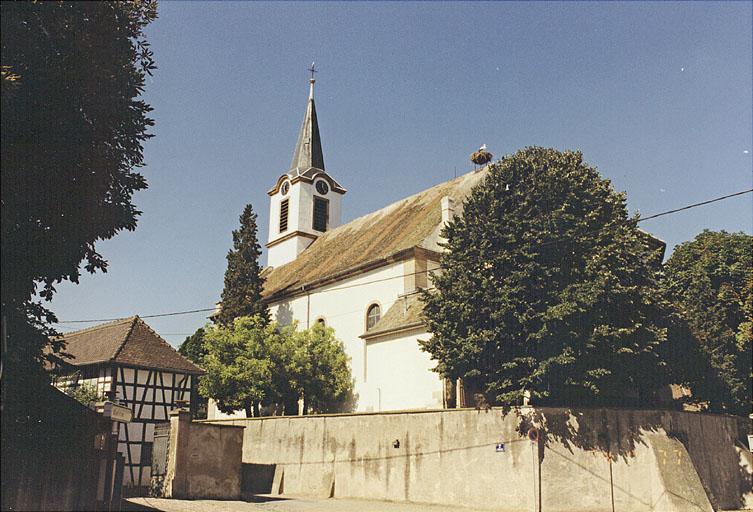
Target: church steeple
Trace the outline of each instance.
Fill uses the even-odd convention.
[[[279,177],[274,187],[267,192],[270,197],[270,211],[268,249],[268,266],[276,267],[293,260],[323,233],[340,225],[341,221],[341,200],[346,190],[325,171],[322,148],[314,99],[315,70],[313,63],[311,67],[310,89],[307,107],[300,130],[290,169]]]
[[[311,72],[310,85],[310,90],[307,107],[299,133],[298,139],[293,156],[290,173],[291,175],[302,174],[312,168],[324,171],[325,169],[321,142],[314,99],[314,87],[315,81],[314,74],[316,70],[313,62],[309,71]]]

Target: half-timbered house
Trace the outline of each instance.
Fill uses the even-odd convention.
[[[65,352],[71,356],[66,362],[66,376],[57,379],[56,385],[61,388],[84,385],[95,386],[100,394],[120,401],[134,411],[131,424],[120,424],[118,449],[125,456],[124,487],[131,496],[145,491],[150,482],[151,454],[155,424],[167,421],[170,410],[185,402],[194,407],[196,379],[203,371],[181,355],[142,320],[138,315],[78,331],[64,334]]]

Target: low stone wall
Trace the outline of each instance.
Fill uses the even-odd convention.
[[[665,411],[535,409],[526,408],[505,414],[500,410],[453,410],[297,417],[277,417],[209,421],[215,424],[243,426],[243,462],[254,487],[280,493],[432,503],[511,511],[545,510],[550,511],[670,511],[735,509],[753,506],[750,454],[740,442],[745,434],[737,417]],[[541,441],[531,442],[524,435],[532,427],[539,428]]]
[[[241,495],[241,458],[244,428],[228,425],[218,425],[196,422],[191,422],[190,411],[179,410],[169,418],[171,423],[167,470],[164,485],[164,496],[185,499],[238,499]]]

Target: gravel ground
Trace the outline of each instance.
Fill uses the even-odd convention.
[[[380,501],[344,499],[327,499],[323,498],[262,495],[258,495],[252,500],[242,501],[220,500],[185,500],[146,498],[129,498],[121,509],[130,512],[147,512],[152,511],[175,512],[253,512],[259,511],[282,512],[393,512],[448,512],[460,510],[456,507]],[[462,512],[472,512],[473,509],[461,508]]]

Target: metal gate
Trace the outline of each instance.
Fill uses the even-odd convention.
[[[160,423],[155,425],[154,436],[152,451],[151,479],[150,492],[150,496],[157,497],[164,497],[164,482],[167,471],[170,433],[170,422]]]

